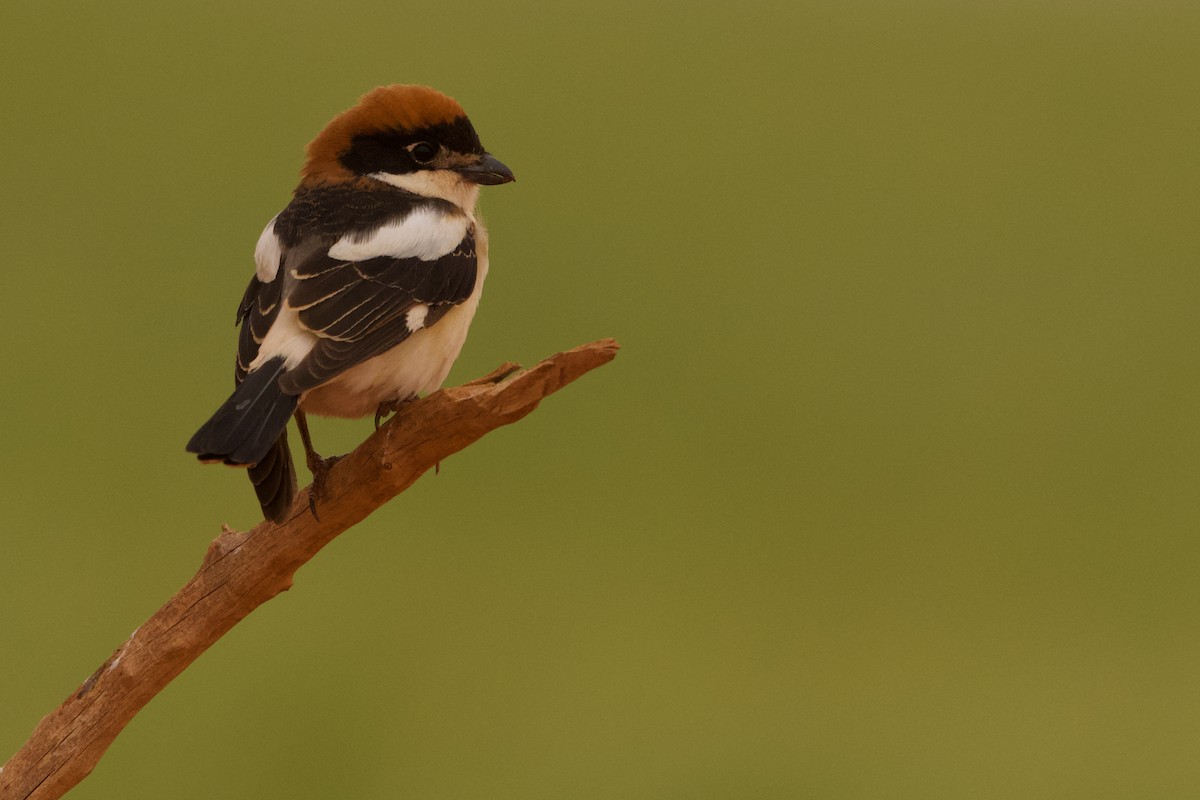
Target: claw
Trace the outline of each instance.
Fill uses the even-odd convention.
[[[379,404],[374,417],[375,429],[378,430],[382,424],[382,420],[389,415],[397,412],[402,408],[418,399],[417,395],[413,394],[405,398],[391,401],[386,401]]]
[[[295,417],[305,450],[306,458],[306,463],[313,476],[313,481],[308,500],[310,512],[319,523],[320,518],[317,512],[317,502],[325,499],[327,477],[333,466],[340,460],[341,456],[322,458],[313,447],[304,412],[298,408],[295,412]]]
[[[341,460],[342,456],[334,456],[326,458],[319,457],[315,452],[310,452],[307,464],[313,476],[313,481],[308,500],[310,512],[317,521],[321,521],[317,511],[318,501],[325,501],[328,475],[334,465]]]

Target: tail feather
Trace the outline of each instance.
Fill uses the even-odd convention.
[[[186,450],[195,454],[203,461],[222,461],[228,465],[243,466],[259,464],[277,444],[298,401],[297,396],[285,394],[278,386],[278,379],[284,370],[284,358],[277,357],[248,374],[226,401],[189,441]]]
[[[249,467],[248,474],[256,493],[265,516],[276,523],[282,521],[294,498],[297,490],[297,479],[288,443],[287,433],[285,428],[265,457],[256,464]]]

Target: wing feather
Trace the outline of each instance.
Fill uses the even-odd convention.
[[[413,257],[378,256],[359,261],[334,260],[327,251],[309,251],[309,258],[289,270],[286,303],[297,310],[299,323],[320,338],[303,360],[280,378],[282,390],[295,395],[320,385],[348,369],[398,345],[414,332],[407,325],[407,311],[420,304],[429,306],[425,327],[437,323],[448,309],[468,299],[476,283],[477,261],[473,231],[469,227],[464,237],[452,251],[432,260]]]
[[[248,372],[249,366],[256,358],[261,344],[279,312],[283,281],[277,278],[269,283],[264,283],[256,276],[251,278],[238,310],[237,323],[241,325],[238,341],[235,371],[235,383],[240,384]]]

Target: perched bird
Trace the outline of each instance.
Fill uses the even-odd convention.
[[[295,414],[318,493],[328,464],[312,448],[304,413],[349,418],[380,417],[416,395],[440,387],[462,347],[476,309],[488,267],[486,230],[475,214],[480,187],[515,180],[509,168],[486,152],[458,102],[426,86],[390,85],[366,93],[354,107],[334,118],[308,146],[301,180],[290,203],[268,223],[255,248],[256,271],[239,305],[236,320],[240,327],[234,392],[186,445],[201,461],[246,467],[265,515],[276,522],[284,517],[296,494],[296,476],[287,441],[286,422]]]

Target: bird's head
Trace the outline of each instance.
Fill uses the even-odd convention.
[[[305,185],[345,182],[363,179],[380,181],[426,196],[440,197],[465,205],[474,198],[478,185],[502,184],[515,179],[508,167],[486,152],[461,106],[453,99],[429,87],[413,85],[390,85],[371,90],[352,108],[335,117],[307,147],[307,159],[301,174]]]

